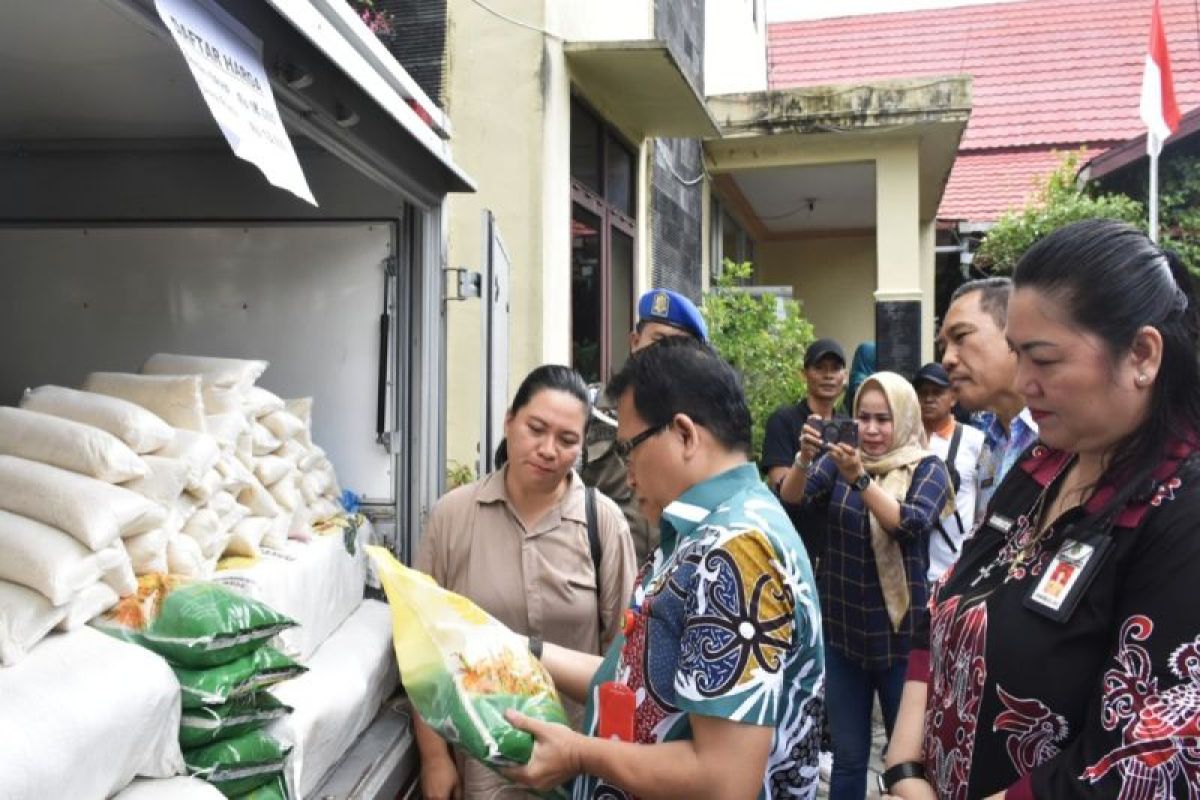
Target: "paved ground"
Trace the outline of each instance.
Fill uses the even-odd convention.
[[[876,775],[882,773],[883,769],[882,755],[886,740],[882,719],[878,705],[876,705],[873,717],[873,738],[871,752],[870,772],[868,779],[867,800],[875,800],[878,796]],[[818,800],[828,800],[828,783],[822,782],[818,795]]]

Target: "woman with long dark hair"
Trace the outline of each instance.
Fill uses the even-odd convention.
[[[1181,263],[1131,226],[1105,219],[1067,225],[1034,245],[1017,265],[1005,332],[1019,359],[1017,387],[1039,425],[1041,441],[1030,448],[997,489],[983,520],[953,569],[935,588],[929,625],[912,657],[896,733],[888,749],[890,794],[905,798],[1195,798],[1200,781],[1200,549],[1200,472],[1197,461],[1200,427],[1199,324],[1190,278]]]
[[[579,374],[566,366],[546,365],[534,369],[519,386],[505,420],[505,462],[495,473],[445,494],[432,509],[413,566],[431,575],[443,587],[468,597],[516,633],[585,652],[602,653],[617,632],[635,577],[634,549],[623,513],[609,498],[594,492],[595,526],[600,552],[598,571],[589,541],[586,489],[573,468],[583,446],[589,407],[587,389]],[[415,731],[422,762],[422,792],[430,800],[453,797],[468,800],[519,796],[521,792],[488,768],[450,750],[438,735],[418,720]],[[582,708],[568,705],[569,714],[577,725]]]

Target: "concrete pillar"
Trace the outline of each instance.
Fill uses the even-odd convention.
[[[917,141],[901,141],[881,147],[876,157],[876,288],[875,295],[877,356],[880,369],[890,369],[910,376],[920,365],[931,340],[922,319],[930,313],[923,289],[922,263],[923,237],[919,216],[919,163]]]

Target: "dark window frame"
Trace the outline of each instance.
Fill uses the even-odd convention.
[[[586,185],[572,174],[570,180],[572,212],[570,216],[574,220],[574,209],[576,205],[600,218],[600,331],[599,380],[606,383],[612,375],[613,363],[612,332],[614,299],[611,291],[613,271],[612,257],[614,232],[626,235],[631,241],[633,258],[630,266],[629,319],[636,320],[636,299],[638,239],[636,216],[639,193],[639,150],[631,146],[620,133],[579,96],[572,94],[572,119],[577,110],[589,115],[596,123],[601,138],[598,191]],[[607,180],[613,147],[619,147],[629,157],[631,172],[629,205],[631,213],[625,213],[607,198],[608,191]],[[572,337],[572,362],[574,366],[574,330],[573,321],[569,325]]]

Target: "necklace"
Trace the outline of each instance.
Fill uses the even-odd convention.
[[[1013,532],[1002,545],[994,559],[981,568],[977,576],[971,583],[972,587],[989,578],[992,572],[1008,564],[1005,581],[1023,579],[1027,567],[1036,561],[1041,546],[1051,533],[1052,525],[1040,525],[1050,492],[1075,462],[1075,456],[1064,463],[1042,489],[1028,510],[1017,518]]]

